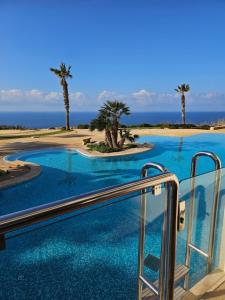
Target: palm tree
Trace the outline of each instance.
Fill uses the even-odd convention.
[[[105,143],[108,147],[113,148],[112,140],[111,135],[111,131],[112,125],[110,120],[107,114],[106,114],[102,112],[95,119],[91,121],[89,128],[92,132],[93,131],[96,129],[99,131],[101,131],[105,130]]]
[[[126,128],[120,128],[119,130],[120,138],[121,138],[119,142],[118,143],[118,144],[121,149],[124,144],[126,140],[131,143],[132,143],[136,142],[134,141],[140,136],[131,134],[130,130]]]
[[[190,86],[187,84],[182,84],[178,86],[175,90],[176,92],[181,94],[181,98],[182,114],[182,125],[185,125],[185,93],[189,91],[190,90]]]
[[[119,119],[120,120],[122,116],[123,115],[128,115],[130,114],[130,110],[128,106],[124,103],[116,100],[112,101],[107,101],[100,110],[100,114],[102,113],[108,116],[109,121],[110,119],[111,129],[111,136],[112,140],[113,148],[119,148],[118,141]]]
[[[50,69],[54,74],[60,78],[60,83],[63,89],[64,102],[66,113],[66,130],[70,130],[69,111],[70,106],[69,105],[69,101],[68,84],[66,80],[66,79],[71,78],[72,78],[72,76],[70,72],[71,66],[68,67],[68,69],[64,63],[61,63],[59,69],[51,68]]]
[[[129,115],[130,113],[129,107],[127,107],[123,102],[115,101],[117,100],[113,101],[108,101],[103,105],[99,111],[99,114],[96,119],[92,120],[90,124],[90,130],[94,130],[96,129],[100,131],[105,130],[105,144],[111,148],[115,148],[116,149],[120,148],[120,144],[118,142],[119,125],[119,121],[122,115]]]

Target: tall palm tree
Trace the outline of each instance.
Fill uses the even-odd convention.
[[[190,86],[187,84],[182,84],[178,86],[175,90],[177,92],[181,94],[181,98],[182,114],[182,125],[185,125],[185,93],[189,91],[190,90]]]
[[[60,78],[60,83],[63,89],[64,103],[65,108],[66,112],[66,130],[70,130],[69,111],[70,106],[69,103],[69,97],[68,88],[68,84],[66,79],[71,78],[72,78],[72,76],[70,72],[71,66],[68,67],[68,69],[64,63],[61,63],[59,69],[54,68],[50,68],[50,72],[51,71],[57,76]]]

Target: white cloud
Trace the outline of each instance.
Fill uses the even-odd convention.
[[[78,111],[97,111],[106,100],[113,100],[115,99],[126,102],[131,109],[131,111],[176,111],[180,110],[180,95],[174,92],[170,93],[166,92],[157,93],[146,89],[142,89],[122,94],[115,91],[104,90],[99,92],[97,95],[90,96],[82,91],[70,92],[70,102],[71,110]],[[26,90],[18,89],[11,89],[7,90],[3,89],[0,92],[0,110],[2,111],[6,110],[17,111],[27,111],[31,110],[38,111],[59,111],[64,109],[62,92],[51,91],[47,92],[37,89]],[[225,93],[220,93],[212,91],[213,92],[197,93],[189,92],[186,97],[186,104],[187,110],[192,111],[225,110]]]
[[[61,97],[62,97],[61,93],[55,92],[51,92],[47,94],[46,94],[44,98],[47,100],[59,100],[60,98]]]
[[[38,98],[43,96],[43,94],[40,90],[34,89],[30,90],[25,92],[29,98],[29,96],[32,97],[38,97]]]
[[[140,98],[147,98],[153,96],[151,95],[155,95],[155,93],[153,93],[144,89],[140,89],[142,90],[137,91],[132,94],[134,97],[138,98],[142,97]]]
[[[84,109],[88,108],[90,100],[88,96],[85,93],[81,92],[78,91],[78,92],[71,93],[70,95],[71,105],[73,102],[74,106],[81,108],[83,107]]]
[[[19,89],[11,89],[9,90],[0,90],[0,99],[2,100],[6,99],[7,100],[9,98],[20,97],[22,95],[22,91]]]
[[[101,100],[104,99],[109,98],[115,95],[114,94],[114,93],[110,91],[104,90],[98,94],[97,99]]]

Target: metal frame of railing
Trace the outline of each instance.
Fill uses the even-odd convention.
[[[202,151],[197,153],[192,157],[191,166],[191,188],[190,207],[187,238],[187,243],[185,263],[186,267],[190,267],[191,249],[197,252],[201,255],[207,258],[208,262],[208,272],[211,272],[213,256],[215,245],[216,225],[219,196],[221,176],[221,162],[218,156],[211,152],[207,151]],[[195,181],[197,166],[197,161],[199,157],[208,157],[212,159],[215,165],[215,178],[214,195],[212,211],[209,240],[208,253],[199,248],[192,244],[193,223],[195,195]],[[189,283],[189,274],[187,274],[185,278],[184,287],[186,289],[188,289]]]
[[[147,202],[147,198],[146,189],[145,189],[141,191],[141,198],[140,219],[139,239],[138,260],[138,300],[142,299],[143,282],[154,294],[159,295],[159,292],[158,287],[154,286],[154,284],[145,279],[143,274],[144,272],[144,250],[145,232],[146,218]],[[149,169],[154,169],[166,174],[167,170],[163,165],[158,163],[151,162],[144,165],[141,170],[141,177],[144,178],[148,176],[148,173]]]
[[[177,222],[178,206],[178,198],[179,182],[176,176],[171,173],[166,172],[159,175],[143,178],[132,182],[86,194],[78,197],[73,197],[57,201],[25,210],[0,217],[0,241],[2,244],[2,248],[5,246],[5,234],[12,231],[22,228],[63,215],[66,213],[72,212],[104,202],[112,200],[116,198],[121,197],[133,192],[144,191],[149,188],[152,188],[165,183],[167,190],[167,201],[163,230],[162,254],[161,269],[161,281],[159,293],[159,300],[173,300],[174,286],[174,275],[175,271],[176,249]]]

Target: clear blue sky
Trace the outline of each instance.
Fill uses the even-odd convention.
[[[136,110],[160,110],[159,103],[165,103],[165,110],[179,110],[179,103],[174,94],[174,88],[179,84],[185,82],[190,84],[192,91],[189,96],[190,100],[189,109],[196,110],[203,109],[204,99],[214,98],[214,107],[205,109],[220,110],[223,102],[225,107],[225,0],[186,0],[163,0],[110,0],[76,0],[72,1],[28,0],[0,0],[0,104],[3,110],[40,110],[48,108],[58,110],[63,109],[60,100],[61,89],[58,80],[49,71],[49,67],[57,67],[61,61],[71,65],[74,77],[70,82],[70,91],[75,110],[95,110],[94,106],[108,97],[117,97],[125,100]],[[48,104],[49,99],[58,105]]]

